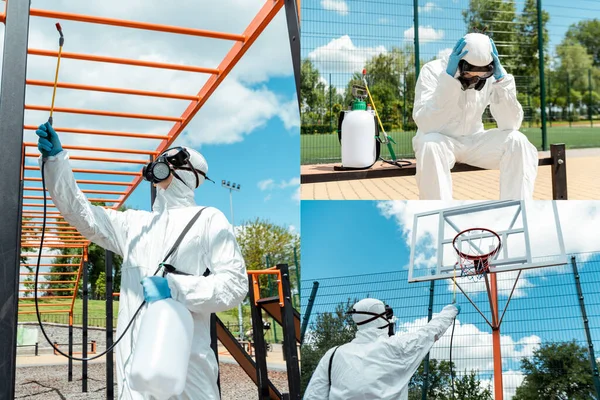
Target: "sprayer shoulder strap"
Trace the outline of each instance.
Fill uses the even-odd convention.
[[[168,258],[173,254],[178,247],[185,236],[192,226],[197,220],[200,217],[201,213],[208,207],[202,207],[196,214],[189,222],[180,235],[167,254],[163,260],[164,264]]]
[[[342,346],[337,346],[334,350],[329,360],[328,371],[328,375],[329,387],[331,387],[331,376],[333,361],[335,354],[339,348]]]

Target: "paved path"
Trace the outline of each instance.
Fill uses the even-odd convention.
[[[29,355],[17,355],[17,367],[53,366],[58,366],[67,365],[68,361],[66,358],[60,355],[48,354],[41,354],[37,356]],[[268,353],[267,360],[267,365],[270,370],[286,371],[286,364],[283,358],[282,347],[278,344],[272,344],[272,351]],[[219,345],[219,363],[236,364],[235,358],[231,357],[225,348]],[[105,355],[95,360],[88,362],[88,364],[101,363],[105,363]],[[79,365],[82,363],[74,360],[74,365]],[[105,350],[103,349],[98,349],[99,353]],[[79,353],[76,357],[82,357]],[[47,351],[51,353],[51,349]]]
[[[418,200],[418,191],[414,176],[402,177],[355,180],[308,184],[301,184],[301,200]],[[600,200],[600,149],[575,149],[567,151],[567,174],[568,196],[569,200]],[[493,200],[499,198],[499,171],[494,170],[453,173],[454,200]],[[551,166],[543,166],[538,168],[538,175],[536,181],[534,195],[534,200],[552,200]],[[540,156],[546,156],[545,152],[540,152]]]

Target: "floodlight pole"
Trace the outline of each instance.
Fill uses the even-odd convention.
[[[240,191],[240,184],[232,183],[230,181],[222,180],[222,187],[229,189],[230,197],[230,202],[231,222],[232,228],[235,229],[234,220],[232,193],[233,190]],[[244,340],[243,317],[243,312],[242,305],[241,302],[238,306],[238,312],[239,334],[240,340]]]

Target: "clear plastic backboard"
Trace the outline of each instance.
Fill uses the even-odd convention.
[[[488,244],[491,234],[484,233],[473,236],[462,235],[454,245],[454,237],[465,230],[475,228],[485,228],[497,233],[501,241],[500,249],[490,260],[489,272],[500,272],[561,265],[567,262],[558,211],[555,202],[494,201],[461,206],[420,213],[415,215],[411,237],[411,250],[409,270],[409,282],[436,280],[462,276],[455,245],[467,244],[471,250],[485,254],[492,250]]]

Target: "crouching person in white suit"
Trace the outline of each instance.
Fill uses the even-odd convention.
[[[483,34],[471,33],[460,39],[449,56],[426,63],[420,73],[416,87],[413,117],[418,127],[413,143],[417,164],[416,178],[421,200],[452,200],[452,180],[450,171],[457,161],[481,168],[500,170],[500,199],[532,199],[538,164],[537,150],[519,130],[523,119],[523,110],[517,98],[514,76],[506,73],[500,62],[496,47],[491,39]],[[483,130],[482,115],[489,104],[498,129]]]

